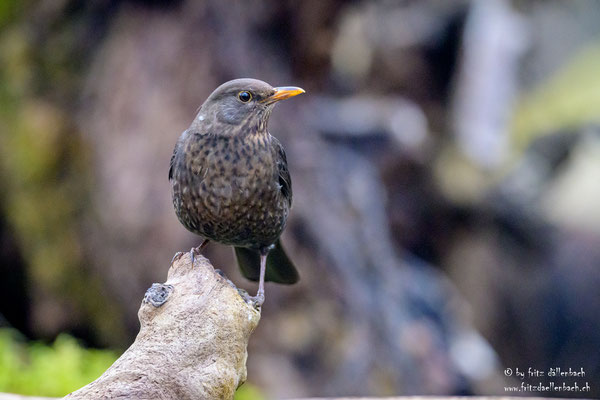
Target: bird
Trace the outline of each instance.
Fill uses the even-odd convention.
[[[236,259],[243,276],[251,281],[258,281],[258,292],[251,300],[259,307],[264,303],[264,282],[269,281],[285,284],[293,284],[299,280],[298,271],[287,255],[280,241],[292,204],[292,184],[284,149],[279,140],[270,134],[267,128],[269,118],[276,103],[306,92],[302,88],[293,86],[275,87],[263,81],[247,78],[231,80],[216,88],[199,109],[189,128],[184,131],[177,141],[170,161],[169,178],[172,190],[172,199],[177,218],[186,229],[205,238],[200,246],[191,249],[192,266],[194,254],[201,251],[210,241],[233,246]]]

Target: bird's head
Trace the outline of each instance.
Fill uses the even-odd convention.
[[[266,131],[266,127],[271,111],[277,102],[306,92],[298,87],[273,87],[267,83],[256,79],[237,79],[225,83],[215,89],[201,107],[194,123],[207,126],[215,130],[217,134],[226,134],[233,132],[232,128],[240,126],[245,127],[244,131],[253,132],[259,132]]]

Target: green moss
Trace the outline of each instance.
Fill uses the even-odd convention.
[[[256,386],[248,383],[244,383],[235,393],[234,400],[264,400],[265,397]]]
[[[15,330],[6,329],[0,329],[0,392],[6,392],[42,396],[63,396],[95,380],[119,357],[115,351],[91,349],[82,347],[80,343],[70,336],[65,334],[59,335],[55,341],[49,345],[38,342],[27,343]],[[250,384],[245,384],[236,392],[235,400],[262,400],[265,398],[256,387]]]
[[[31,395],[50,396],[63,396],[85,385],[99,377],[115,360],[118,356],[115,352],[106,350],[87,349],[83,347],[73,338],[64,334],[57,337],[53,344],[49,345],[37,342],[27,344],[15,331],[8,329],[0,329],[0,392],[7,392]]]

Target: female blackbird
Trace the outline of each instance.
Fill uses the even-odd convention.
[[[259,282],[258,292],[254,300],[260,306],[264,301],[264,280],[289,284],[297,282],[298,273],[281,246],[279,238],[284,228],[292,202],[292,188],[285,152],[280,142],[267,131],[267,122],[276,102],[303,93],[303,89],[296,87],[273,87],[266,83],[255,79],[238,79],[227,82],[216,89],[203,104],[189,128],[182,134],[176,144],[170,164],[169,179],[172,185],[172,195],[175,211],[181,223],[189,230],[204,237],[203,243],[191,252],[201,249],[211,240],[233,246],[242,274],[248,279]]]

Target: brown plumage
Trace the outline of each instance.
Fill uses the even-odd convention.
[[[234,246],[237,260],[243,274],[249,279],[260,281],[256,301],[260,306],[264,300],[264,279],[280,283],[295,283],[298,279],[298,273],[278,241],[285,226],[292,202],[292,187],[285,153],[281,143],[266,130],[270,114],[276,102],[304,92],[301,88],[291,87],[274,88],[262,81],[251,79],[238,79],[226,83],[217,88],[203,104],[189,128],[181,135],[174,149],[169,172],[175,210],[180,222],[189,230],[205,238],[201,248],[210,240]]]

